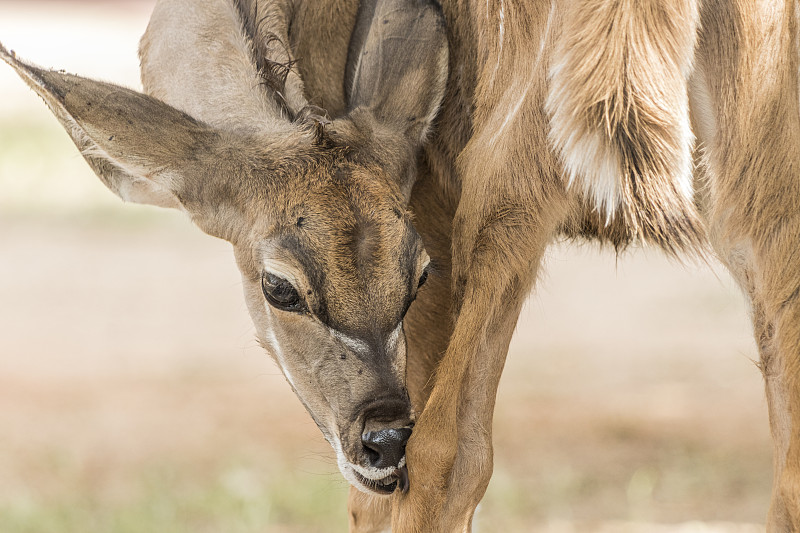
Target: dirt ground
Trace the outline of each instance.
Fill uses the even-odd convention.
[[[0,318],[0,532],[345,532],[345,487],[328,447],[273,363],[256,344],[229,245],[201,234],[179,215],[123,205],[102,188],[44,108],[7,69],[0,69]],[[591,247],[561,244],[550,249],[545,276],[523,312],[502,381],[495,418],[495,475],[476,519],[477,532],[745,532],[762,530],[771,484],[771,457],[765,401],[744,301],[721,267],[679,266],[652,251],[635,251],[620,257]],[[135,42],[146,23],[150,3],[0,2],[0,38],[22,55],[43,63],[136,85]]]

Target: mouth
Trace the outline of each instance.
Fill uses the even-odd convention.
[[[401,458],[396,467],[389,467],[381,469],[366,467],[354,462],[347,460],[338,439],[334,439],[332,445],[336,453],[338,467],[344,478],[353,486],[363,492],[383,496],[388,496],[398,489],[403,493],[407,492],[410,485],[405,455]]]
[[[385,495],[391,494],[398,489],[404,493],[408,491],[409,483],[407,467],[405,465],[395,469],[393,473],[381,479],[375,480],[369,479],[357,472],[353,472],[356,479],[363,487],[378,494]]]

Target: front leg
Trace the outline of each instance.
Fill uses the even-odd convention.
[[[469,274],[461,278],[464,293],[452,340],[437,371],[434,390],[415,428],[407,449],[407,458],[412,489],[406,497],[400,497],[394,509],[395,531],[469,531],[474,509],[482,498],[492,473],[492,420],[496,392],[508,347],[519,313],[536,273],[543,252],[552,235],[552,231],[537,231],[526,244],[537,242],[530,251],[530,261],[519,271],[503,271],[503,259],[494,254],[503,253],[492,245],[475,257]],[[491,233],[508,231],[508,227],[500,223],[495,227],[486,229]]]
[[[392,531],[396,533],[462,532],[470,530],[474,510],[487,488],[492,470],[492,420],[496,392],[510,340],[522,305],[536,277],[544,251],[571,208],[557,171],[559,165],[547,142],[548,121],[542,105],[545,100],[548,59],[543,51],[538,58],[529,57],[529,49],[547,50],[549,10],[534,2],[521,2],[507,8],[505,23],[516,33],[521,49],[508,39],[502,51],[496,47],[500,37],[491,30],[478,34],[477,50],[487,50],[491,60],[478,67],[472,133],[466,147],[443,152],[460,154],[454,168],[458,183],[451,190],[461,190],[452,230],[452,284],[453,334],[434,375],[433,390],[417,422],[406,452],[410,481],[410,492],[393,496]],[[438,143],[458,143],[448,136],[453,132],[443,127]],[[530,47],[527,43],[541,42],[541,46]],[[459,81],[451,79],[451,86],[459,86]]]
[[[494,159],[488,158],[485,150],[466,148],[462,161],[473,179],[465,179],[453,227],[453,292],[455,323],[450,343],[435,373],[435,385],[406,450],[411,487],[408,494],[395,496],[392,525],[395,532],[469,531],[474,510],[486,490],[492,471],[492,419],[496,392],[511,337],[522,305],[537,274],[542,256],[568,209],[563,188],[552,173],[522,157],[517,158],[513,146],[496,146]],[[473,147],[487,146],[484,139],[476,138]]]

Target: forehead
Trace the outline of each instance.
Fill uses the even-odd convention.
[[[329,178],[295,191],[272,231],[263,253],[265,263],[275,256],[281,256],[301,271],[299,275],[308,286],[304,288],[312,310],[318,318],[334,329],[360,338],[381,337],[396,328],[408,303],[416,277],[423,246],[407,214],[400,196],[377,181],[375,174],[354,169],[338,170]]]

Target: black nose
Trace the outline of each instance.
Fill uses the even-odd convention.
[[[367,432],[362,435],[362,443],[371,466],[377,468],[396,467],[398,463],[405,453],[405,446],[412,433],[411,428],[398,428],[396,429],[385,429]]]

